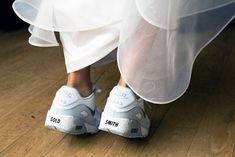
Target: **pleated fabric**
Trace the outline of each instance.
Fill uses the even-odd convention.
[[[16,14],[22,19],[32,25],[30,31],[33,37],[31,40],[45,46],[56,46],[58,44],[54,35],[54,31],[64,32],[83,31],[87,31],[110,25],[117,23],[121,24],[117,58],[119,69],[122,75],[131,89],[138,95],[149,102],[161,104],[171,102],[177,99],[185,92],[189,85],[194,61],[202,49],[220,33],[223,29],[235,16],[235,0],[139,0],[72,0],[68,1],[60,0],[16,0],[13,5]]]

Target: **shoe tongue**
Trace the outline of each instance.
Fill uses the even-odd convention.
[[[118,102],[124,106],[131,104],[134,100],[135,101],[136,98],[134,94],[131,89],[127,88],[128,87],[115,86],[110,93],[110,96],[115,100],[113,101]]]

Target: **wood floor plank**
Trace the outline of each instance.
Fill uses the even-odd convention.
[[[20,154],[24,156],[28,156],[37,155],[41,153],[43,156],[48,150],[44,148],[52,149],[53,146],[64,137],[64,134],[52,131],[50,132],[44,128],[43,124],[45,119],[45,115],[49,107],[51,102],[52,96],[56,90],[64,82],[64,78],[60,81],[56,82],[46,88],[33,96],[16,109],[11,112],[13,113],[6,115],[4,119],[2,116],[0,120],[2,125],[1,128],[0,135],[4,135],[4,137],[0,137],[0,148],[4,150],[0,154],[0,156],[19,156]],[[6,125],[2,122],[8,120],[8,125]],[[23,123],[24,125],[20,123],[14,123],[16,120]],[[15,118],[10,118],[13,114]],[[99,72],[95,71],[96,74],[99,74]],[[51,136],[51,140],[47,138]],[[35,145],[41,145],[36,147],[34,147]],[[40,153],[38,152],[40,149]]]
[[[62,82],[58,82],[58,84],[49,87],[43,91],[42,91],[30,100],[22,107],[16,112],[13,113],[14,117],[10,119],[8,123],[2,126],[1,135],[5,135],[1,140],[0,146],[3,150],[1,151],[0,156],[10,156],[14,157],[21,156],[33,156],[31,155],[37,156],[43,153],[52,147],[57,143],[57,140],[60,140],[65,135],[61,134],[57,134],[53,132],[49,132],[44,126],[45,115],[50,105],[48,100],[48,96],[54,94],[54,89],[59,86]],[[1,120],[1,125],[3,121],[9,119],[9,116]],[[15,123],[14,121],[19,121]],[[41,152],[36,151],[40,150]],[[42,148],[44,149],[39,149]]]
[[[221,70],[220,78],[218,81],[218,85],[214,91],[210,96],[210,101],[206,109],[205,115],[203,115],[203,119],[195,136],[187,155],[189,157],[194,156],[229,157],[233,157],[233,149],[235,142],[235,97],[235,72],[234,74],[235,68],[234,69],[235,61],[235,41],[228,38],[226,38],[226,45],[221,44],[217,43],[218,44],[215,49],[216,53],[221,53],[217,50],[223,50],[223,53],[227,53],[227,58],[225,62],[216,66],[222,67]],[[228,30],[229,36],[233,33],[235,37],[235,32]],[[225,47],[229,47],[228,49]],[[222,53],[219,55],[223,55]]]
[[[214,99],[215,101],[209,103],[206,110],[205,114],[201,117],[203,117],[198,129],[195,135],[192,143],[189,150],[188,149],[187,157],[207,156],[210,157],[232,157],[233,152],[234,140],[234,135],[235,129],[234,127],[235,123],[233,119],[234,113],[233,114],[235,108],[233,103],[226,101],[221,101],[221,99],[220,95],[216,94],[211,94],[214,95],[216,99]],[[225,104],[226,102],[226,108],[225,106],[224,108]]]
[[[42,126],[38,126],[37,124],[39,120],[43,121],[47,110],[49,107],[55,91],[66,82],[66,75],[64,67],[64,62],[62,54],[58,48],[50,49],[45,49],[45,51],[40,51],[43,49],[26,46],[23,38],[16,38],[15,43],[19,43],[14,45],[16,48],[12,50],[11,48],[7,48],[7,44],[3,45],[3,49],[8,49],[8,51],[1,51],[0,54],[2,58],[1,63],[0,76],[0,112],[1,116],[0,119],[1,123],[0,140],[0,152],[4,150],[4,153],[9,152],[5,148],[14,148],[12,142],[13,143],[25,143],[18,139],[27,134],[31,127],[37,126],[45,128]],[[94,76],[91,78],[95,80],[97,76],[102,75],[101,70],[93,70]],[[27,149],[27,146],[24,147],[20,144],[18,147]],[[17,34],[24,36],[21,30]],[[19,151],[23,149],[15,149]]]
[[[26,29],[22,29],[17,31],[11,32],[0,32],[0,47],[1,45],[0,54],[0,61],[4,60],[3,59],[3,55],[10,55],[12,54],[8,52],[13,52],[13,50],[18,50],[15,48],[26,44],[27,42],[27,36],[28,38],[29,34]]]
[[[232,157],[235,157],[235,145],[234,143],[233,149],[233,153]]]
[[[0,128],[1,126],[0,135],[0,151],[4,150],[7,147],[16,140],[23,135],[34,125],[39,121],[42,114],[45,115],[46,112],[49,106],[50,105],[48,100],[51,100],[47,97],[50,95],[50,96],[54,94],[54,90],[51,89],[47,87],[34,93],[34,96],[28,97],[30,98],[26,101],[21,102],[23,103],[18,103],[10,112],[10,113],[0,118]]]

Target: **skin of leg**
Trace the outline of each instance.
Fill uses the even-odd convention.
[[[127,85],[123,78],[121,77],[123,76],[121,76],[117,85],[123,87],[127,87]]]
[[[90,77],[90,66],[89,66],[87,67],[86,67],[80,70],[73,72],[69,73],[68,75],[67,86],[70,87],[74,88],[78,90],[81,96],[85,97],[89,96],[92,92],[92,83]]]

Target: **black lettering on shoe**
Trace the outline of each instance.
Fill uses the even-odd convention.
[[[50,121],[56,123],[60,123],[61,120],[53,117],[52,118],[51,116]]]
[[[107,119],[105,124],[112,125],[110,126],[118,127],[119,123],[108,120]]]

